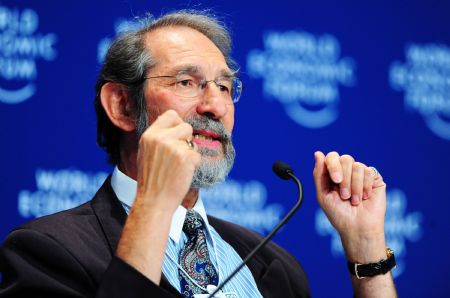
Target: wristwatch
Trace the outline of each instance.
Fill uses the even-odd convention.
[[[348,268],[351,274],[356,276],[359,279],[361,279],[387,273],[396,266],[395,256],[393,250],[386,248],[387,259],[384,259],[376,263],[361,264],[357,263],[348,262]]]

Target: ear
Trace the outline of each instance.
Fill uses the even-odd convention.
[[[132,103],[128,92],[125,86],[121,84],[112,82],[108,82],[102,86],[100,95],[101,103],[106,113],[113,124],[123,130],[127,132],[131,132],[135,130],[135,122],[132,114]]]

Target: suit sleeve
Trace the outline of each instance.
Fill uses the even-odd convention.
[[[82,264],[64,247],[55,239],[48,235],[31,229],[21,229],[13,232],[8,236],[0,250],[0,269],[2,273],[2,280],[0,286],[0,298],[15,297],[96,297],[100,298],[107,297],[156,297],[171,298],[176,297],[152,282],[136,270],[117,257],[113,257],[102,277],[100,283],[94,281]]]

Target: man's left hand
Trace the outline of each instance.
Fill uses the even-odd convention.
[[[318,201],[331,223],[339,232],[347,257],[350,261],[363,263],[376,262],[386,257],[385,250],[384,220],[386,209],[386,186],[380,174],[374,169],[354,160],[350,155],[340,155],[336,152],[329,153],[325,156],[322,152],[315,152],[316,163],[314,171],[314,177]]]

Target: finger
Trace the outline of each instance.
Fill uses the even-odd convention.
[[[383,186],[387,186],[386,185],[381,174],[381,173],[377,172],[379,173],[374,177],[374,181],[373,184],[372,189]]]
[[[341,167],[342,167],[343,176],[342,181],[340,184],[340,195],[342,199],[350,199],[351,197],[351,192],[350,190],[351,188],[352,172],[354,160],[352,156],[348,155],[342,155],[340,158]]]
[[[187,140],[174,140],[174,145],[176,145],[179,151],[180,156],[185,156],[186,158],[185,162],[194,164],[196,168],[197,167],[201,157],[201,155],[197,150],[197,146],[195,143],[191,141],[192,147],[191,146],[188,142]]]
[[[194,151],[197,152],[198,152],[197,149],[198,151],[198,146],[194,141],[193,143],[192,139],[186,139],[185,142],[188,146],[189,149]]]
[[[192,166],[194,169],[197,165],[197,156],[200,157],[200,153],[195,149],[195,143],[192,148],[185,139],[168,139],[164,141],[164,146],[160,146],[163,148],[159,152],[161,159],[165,161],[174,165],[180,165],[184,164],[186,166]]]
[[[325,157],[323,153],[319,151],[318,151],[314,153],[315,161],[316,161],[314,171],[314,178],[315,184],[318,194],[317,198],[320,198],[322,192],[325,188],[327,184],[328,179],[329,181],[328,173],[325,166]]]
[[[373,183],[376,175],[373,170],[369,167],[366,167],[364,170],[364,175],[363,194],[363,200],[366,199],[368,199],[371,194],[372,190]]]
[[[364,171],[365,165],[359,162],[354,162],[356,163],[353,163],[352,171],[351,188],[352,195],[351,197],[351,201],[352,205],[357,205],[361,202],[363,193],[364,175]]]
[[[315,166],[313,174],[314,176],[315,181],[318,181],[323,174],[324,170],[324,163],[325,157],[323,153],[319,151],[317,151],[314,153],[315,161]]]
[[[152,123],[151,127],[156,128],[163,128],[172,127],[179,124],[184,122],[183,120],[178,114],[175,110],[168,110],[158,116],[156,120]]]
[[[338,153],[336,152],[332,152],[328,153],[325,159],[326,168],[330,174],[330,176],[333,182],[337,184],[342,182],[343,175],[340,161],[340,157]]]
[[[171,127],[163,130],[162,132],[166,138],[171,138],[183,140],[191,140],[193,136],[193,128],[189,123],[183,122]]]

